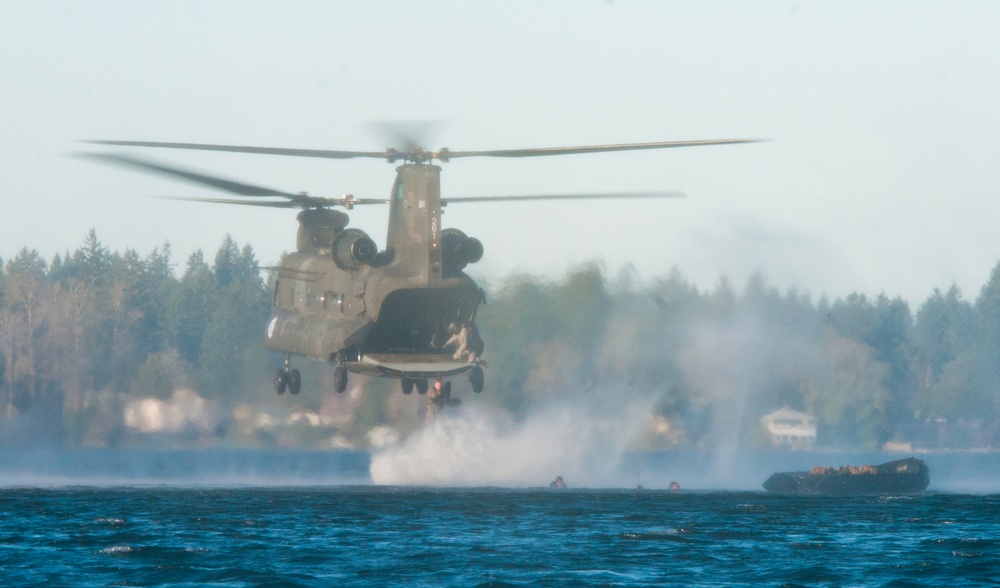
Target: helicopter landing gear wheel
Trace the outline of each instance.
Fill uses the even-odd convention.
[[[348,372],[346,368],[342,366],[336,366],[334,373],[334,388],[337,393],[343,393],[346,389],[348,381]]]
[[[402,378],[400,382],[401,382],[401,390],[404,395],[409,395],[413,392],[415,385],[415,380],[408,378]]]
[[[482,368],[477,365],[470,373],[469,379],[472,389],[476,393],[480,393],[484,387],[484,374]]]
[[[286,372],[286,379],[288,390],[292,395],[296,395],[300,392],[301,386],[301,373],[297,368]]]
[[[427,393],[428,387],[428,381],[425,379],[418,379],[414,381],[418,394],[423,395]]]
[[[301,372],[297,369],[284,369],[276,372],[274,378],[274,382],[275,390],[278,395],[282,395],[287,389],[291,394],[295,395],[299,393],[301,388]]]

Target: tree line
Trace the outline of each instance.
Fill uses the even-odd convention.
[[[110,252],[91,229],[80,248],[47,262],[34,250],[26,248],[1,263],[0,288],[0,411],[9,420],[26,416],[43,440],[76,444],[98,423],[108,430],[88,433],[92,436],[111,435],[119,421],[122,407],[130,396],[166,398],[178,387],[192,387],[207,397],[230,399],[254,370],[249,367],[267,362],[260,340],[260,326],[268,317],[270,300],[251,246],[240,247],[227,235],[210,264],[199,249],[188,258],[179,278],[175,275],[169,243],[143,257],[130,248],[123,253]]]
[[[492,310],[481,312],[481,326],[489,346],[486,355],[499,365],[496,383],[501,401],[514,413],[527,412],[540,396],[555,393],[570,397],[594,386],[623,399],[651,398],[678,444],[701,447],[730,443],[762,442],[760,417],[785,406],[818,418],[818,444],[825,447],[880,448],[886,443],[916,441],[931,447],[994,447],[1000,439],[1000,264],[995,268],[975,301],[966,301],[955,285],[944,291],[936,289],[914,312],[906,301],[881,294],[872,298],[858,292],[830,302],[824,295],[816,300],[793,289],[781,294],[761,273],[751,277],[740,292],[724,276],[713,289],[701,290],[686,280],[677,269],[649,284],[639,286],[629,270],[608,281],[597,263],[574,269],[560,283],[523,275],[509,280],[496,292]]]
[[[1000,264],[994,269],[975,301],[965,300],[957,287],[935,291],[914,310],[902,299],[856,293],[833,301],[792,290],[781,293],[758,273],[739,289],[724,277],[712,288],[701,290],[677,271],[644,283],[627,269],[610,279],[598,261],[574,268],[556,279],[527,275],[509,276],[497,284],[484,284],[488,301],[477,318],[490,365],[484,394],[464,396],[522,419],[542,404],[572,401],[585,393],[609,394],[622,403],[645,401],[662,424],[660,444],[705,447],[729,441],[758,441],[760,416],[785,405],[817,417],[820,445],[873,448],[958,426],[968,432],[967,444],[994,447],[1000,433]],[[143,256],[132,250],[111,252],[91,229],[80,248],[47,261],[27,247],[0,264],[0,427],[29,422],[39,438],[57,444],[115,443],[124,404],[134,398],[167,398],[181,386],[223,406],[252,403],[269,392],[270,376],[284,358],[263,348],[262,330],[269,313],[270,293],[253,250],[226,236],[210,262],[199,249],[176,270],[168,243]],[[396,419],[388,404],[396,387],[373,379],[354,416],[372,426]],[[314,409],[333,391],[318,385],[289,400]],[[306,379],[321,382],[320,365]]]

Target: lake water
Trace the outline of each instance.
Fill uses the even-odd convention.
[[[816,498],[775,497],[753,489],[697,489],[687,482],[696,470],[711,471],[719,461],[701,454],[633,454],[622,461],[622,487],[577,488],[557,492],[543,487],[436,487],[372,484],[369,456],[362,452],[225,451],[6,451],[0,452],[0,578],[10,586],[370,586],[374,585],[453,586],[946,586],[995,585],[1000,577],[1000,493],[959,488],[964,484],[992,485],[996,473],[994,455],[923,456],[931,467],[932,487],[926,494],[908,497]],[[849,463],[848,456],[762,454],[742,469],[769,468],[768,460]],[[687,488],[672,492],[658,486],[676,475]],[[646,489],[633,487],[639,477]]]

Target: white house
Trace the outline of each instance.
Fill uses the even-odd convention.
[[[806,450],[811,449],[815,443],[817,430],[816,423],[816,418],[810,415],[790,409],[786,406],[761,418],[761,422],[769,434],[773,448],[781,447],[799,450]]]

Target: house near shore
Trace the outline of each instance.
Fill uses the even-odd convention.
[[[790,409],[786,406],[761,418],[761,423],[769,435],[772,447],[796,450],[811,450],[815,444],[817,431],[817,419],[808,414]]]

